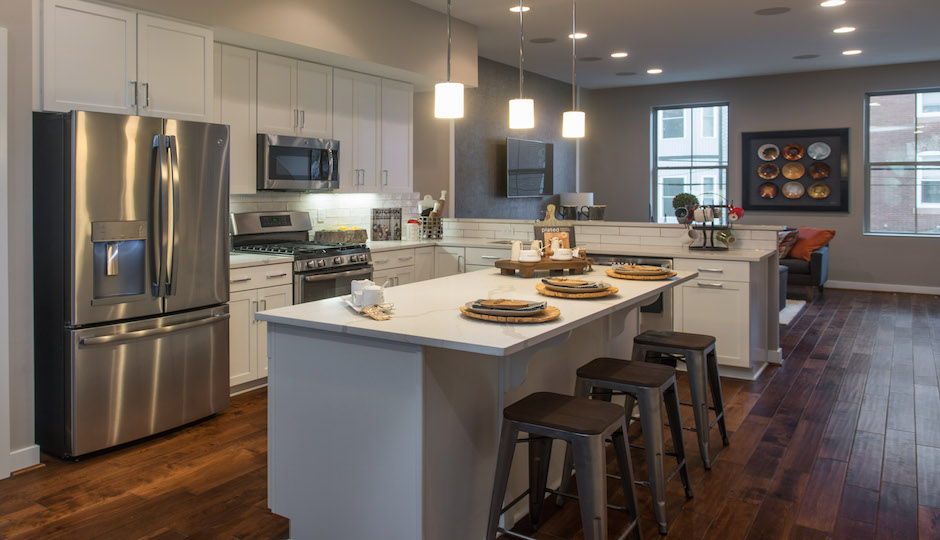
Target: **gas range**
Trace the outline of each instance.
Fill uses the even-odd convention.
[[[319,270],[326,271],[339,267],[359,266],[367,264],[372,261],[369,250],[364,244],[329,244],[306,242],[279,242],[268,244],[252,244],[234,247],[237,252],[293,256],[295,272],[315,271]]]

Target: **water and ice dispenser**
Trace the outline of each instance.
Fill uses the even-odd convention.
[[[147,221],[109,221],[109,222],[92,222],[92,240],[94,248],[94,300],[100,300],[144,294],[146,292],[147,262]]]

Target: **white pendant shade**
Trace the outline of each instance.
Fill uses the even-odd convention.
[[[509,101],[509,125],[510,129],[530,129],[534,127],[534,101],[531,99],[514,99]]]
[[[583,138],[585,135],[585,113],[582,111],[567,111],[563,113],[563,124],[562,128],[563,132],[563,137],[570,138]]]
[[[435,85],[435,117],[446,119],[463,118],[464,114],[464,86],[462,83],[450,82],[443,82]]]

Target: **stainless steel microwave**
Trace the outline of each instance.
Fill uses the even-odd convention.
[[[334,140],[263,134],[258,135],[257,190],[302,191],[329,191],[339,188],[339,141]]]

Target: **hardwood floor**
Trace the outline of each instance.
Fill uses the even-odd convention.
[[[731,445],[722,450],[715,429],[712,438],[714,450],[721,452],[711,471],[703,470],[693,432],[684,436],[695,498],[686,501],[677,479],[668,484],[669,539],[760,539],[845,538],[940,539],[940,394],[937,387],[940,368],[940,296],[829,290],[780,333],[785,364],[767,370],[754,382],[722,379]],[[544,524],[534,533],[524,519],[514,530],[545,540],[582,539],[576,501],[557,509],[550,498],[543,511]],[[648,538],[659,537],[647,489],[638,487],[643,535]],[[645,453],[634,449],[632,456],[637,477],[646,479]],[[609,530],[614,538],[624,529],[624,519],[613,512]],[[688,402],[688,384],[680,373],[680,399]],[[613,504],[618,504],[622,498],[613,481],[609,485]],[[643,441],[638,425],[631,426],[631,441]],[[692,425],[691,410],[683,407],[683,425]]]
[[[873,538],[940,539],[940,397],[937,374],[940,369],[940,297],[830,290],[813,302],[796,321],[781,331],[784,366],[767,369],[757,381],[722,380],[731,445],[723,450],[715,429],[712,450],[720,453],[711,471],[704,471],[692,431],[685,440],[695,498],[687,501],[677,479],[668,484],[669,539]],[[0,538],[288,538],[288,521],[266,510],[266,390],[235,396],[231,407],[212,419],[136,444],[73,463],[43,456],[44,466],[0,482]],[[534,537],[547,540],[582,538],[576,501],[557,509],[550,498],[542,515],[547,518]],[[638,487],[644,537],[658,538],[648,490]],[[645,456],[641,450],[632,451],[637,477],[646,478]],[[624,518],[614,511],[610,525],[612,534],[624,528]],[[688,401],[688,385],[680,374],[680,400]],[[612,503],[621,502],[615,483],[611,481]],[[691,424],[691,409],[682,407],[685,426]],[[642,440],[638,424],[630,430],[633,441]],[[525,519],[517,530],[529,533]]]

